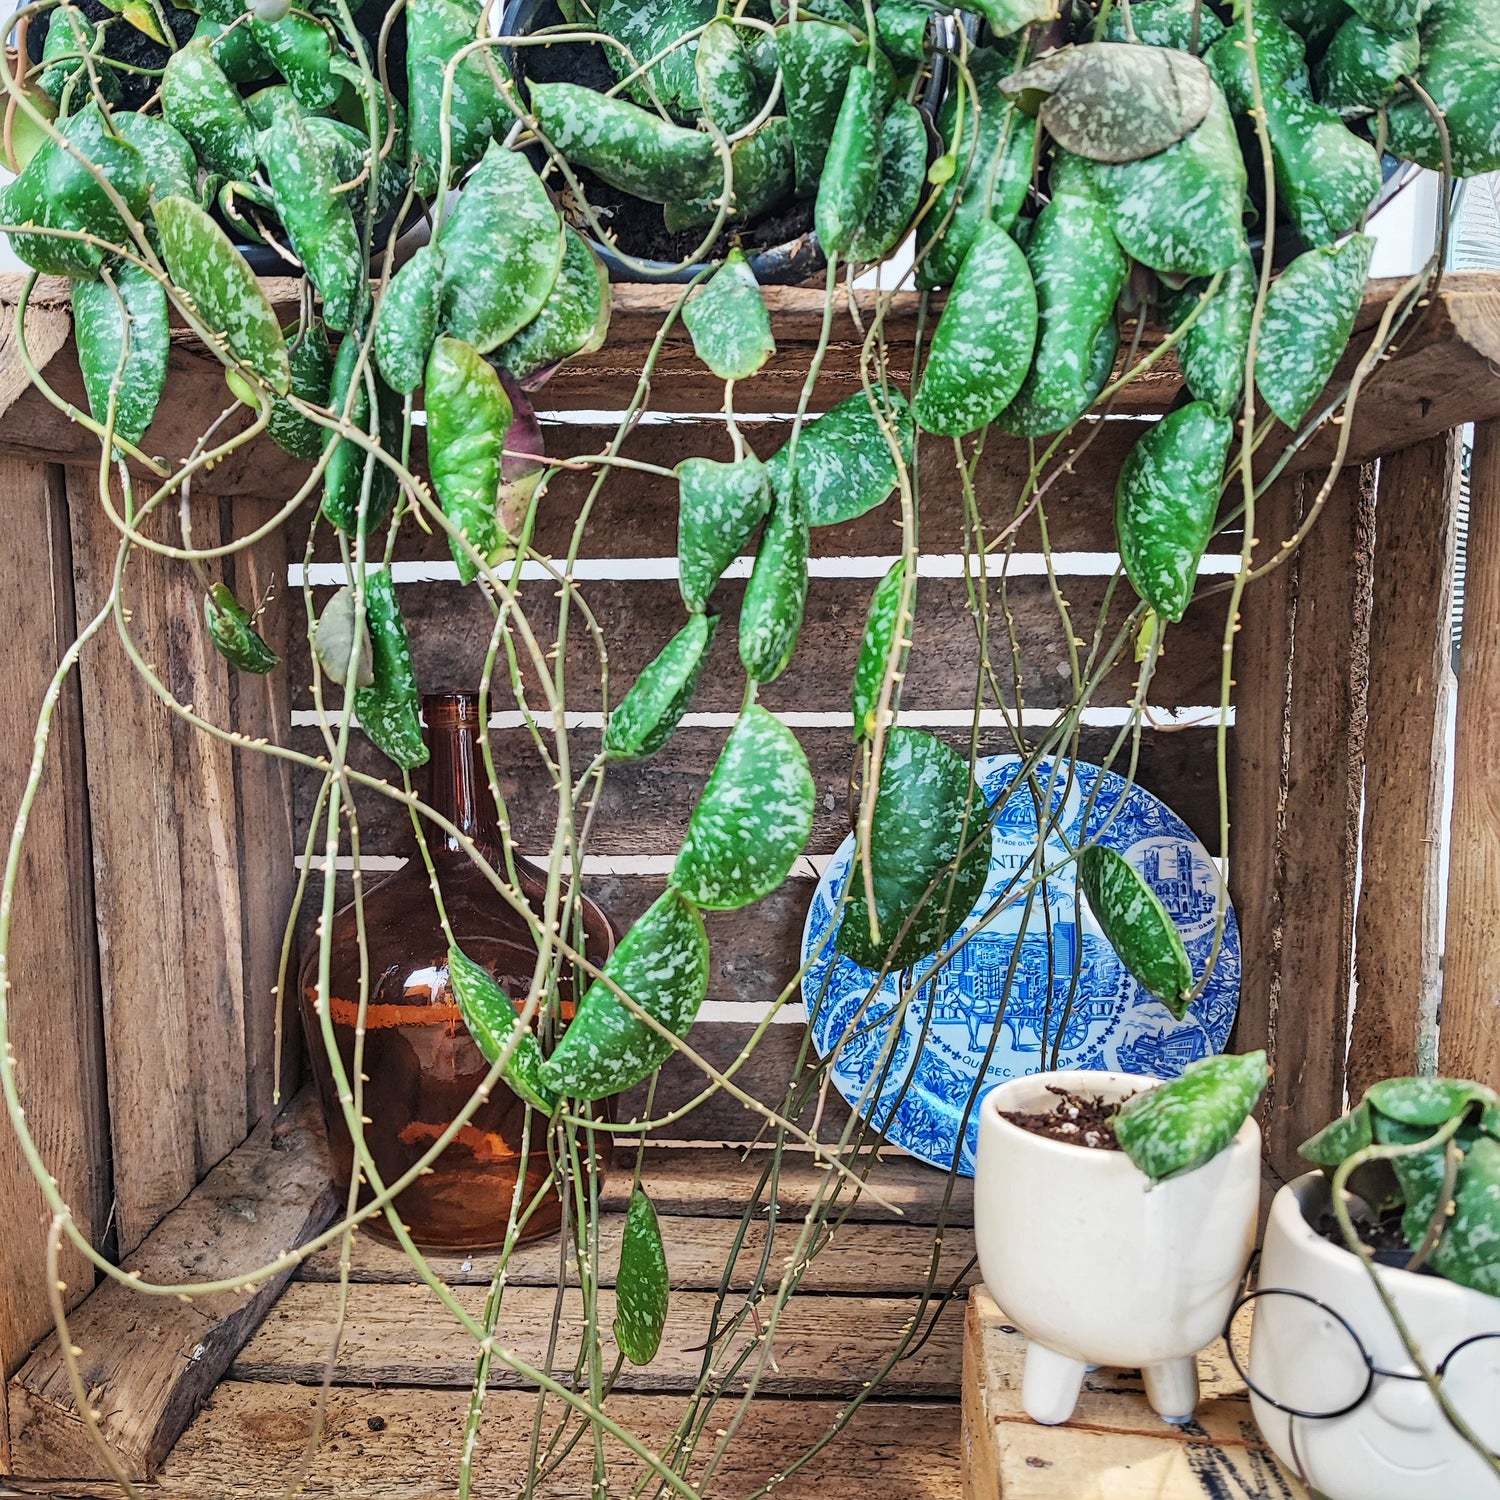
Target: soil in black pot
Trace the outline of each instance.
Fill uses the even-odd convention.
[[[93,23],[109,22],[104,51],[104,58],[146,69],[161,71],[172,54],[171,50],[154,41],[97,0],[70,0],[81,13]],[[121,91],[120,109],[138,110],[158,89],[160,80],[152,74],[118,70],[116,75]],[[163,7],[166,19],[179,45],[184,44],[192,35],[199,21],[198,13],[166,3]],[[32,18],[27,35],[27,50],[31,63],[39,63],[53,13],[48,11]]]
[[[679,263],[697,250],[708,225],[676,233],[668,232],[661,205],[646,202],[601,181],[585,169],[574,167],[574,171],[597,218],[618,250],[637,259]],[[602,48],[594,44],[566,43],[516,49],[518,71],[537,82],[569,82],[604,92],[616,83]],[[731,219],[703,259],[720,260],[736,245],[748,254],[793,242],[812,231],[813,205],[810,200],[794,200],[744,226]],[[580,213],[569,213],[570,220],[585,233],[593,233]]]
[[[1120,1150],[1114,1128],[1114,1120],[1120,1101],[1107,1101],[1101,1097],[1076,1094],[1050,1085],[1047,1091],[1058,1097],[1058,1103],[1052,1111],[999,1111],[1001,1117],[1022,1129],[1058,1142],[1094,1149]]]
[[[1414,1253],[1407,1241],[1402,1225],[1402,1216],[1399,1209],[1377,1219],[1361,1212],[1353,1215],[1353,1224],[1361,1243],[1373,1251],[1376,1264],[1404,1269]],[[1341,1226],[1331,1210],[1325,1209],[1318,1216],[1312,1226],[1318,1235],[1343,1249],[1348,1248]],[[1418,1267],[1418,1274],[1428,1273],[1428,1266]]]

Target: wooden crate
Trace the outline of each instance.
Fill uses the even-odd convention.
[[[1500,683],[1500,276],[1455,275],[1366,388],[1348,432],[1348,463],[1299,556],[1245,594],[1230,758],[1232,874],[1246,963],[1237,1045],[1269,1047],[1274,1077],[1265,1108],[1269,1168],[1295,1171],[1295,1145],[1373,1077],[1417,1068],[1436,1008],[1449,607],[1460,423],[1477,426],[1441,1050],[1444,1070],[1500,1078],[1500,1029],[1495,1023],[1500,826],[1487,776]],[[23,1099],[50,1169],[93,1243],[156,1268],[239,1271],[333,1212],[304,1104],[270,1125],[275,960],[314,788],[280,763],[190,739],[141,685],[108,628],[66,686],[15,918],[10,1004]],[[125,1461],[173,1494],[275,1494],[304,1437],[331,1290],[321,1258],[289,1284],[219,1308],[133,1300],[68,1255],[59,1268],[100,1409]],[[783,890],[749,910],[711,917],[712,988],[691,1045],[715,1064],[734,1058],[763,1006],[791,977],[816,867],[841,840],[849,745],[843,710],[866,598],[900,543],[887,511],[817,532],[802,649],[761,700],[795,725],[819,785],[810,855]],[[26,382],[8,316],[0,349],[0,498],[10,535],[13,708],[0,731],[0,810],[12,813],[30,753],[33,715],[58,657],[100,604],[118,539],[96,502],[94,441]],[[451,1488],[470,1353],[398,1264],[362,1247],[319,1483],[338,1494],[425,1495]],[[872,1369],[881,1330],[898,1325],[924,1278],[935,1174],[898,1158],[883,1169],[911,1209],[909,1230],[872,1214],[818,1264],[806,1365],[788,1356],[787,1391],[759,1402],[743,1436],[745,1475],[798,1449]],[[90,1458],[48,1342],[45,1212],[7,1131],[0,1149],[0,1364],[13,1383],[0,1412],[0,1470],[76,1492]],[[224,672],[196,628],[197,591],[183,568],[137,554],[127,590],[134,629],[171,690],[222,723],[302,749],[314,743],[296,592],[284,585],[268,619],[290,669],[262,682]],[[708,676],[682,729],[655,762],[614,770],[596,819],[589,891],[624,926],[656,895],[739,698],[730,681]],[[958,1318],[951,1308],[924,1350],[798,1485],[947,1496],[958,1489]],[[675,628],[675,495],[670,482],[621,473],[591,520],[585,592],[610,641],[613,682],[628,682]],[[652,1190],[673,1220],[674,1280],[687,1321],[752,1179],[723,1144],[752,1138],[758,1118],[718,1097],[652,1147]],[[1123,452],[1180,389],[1169,359],[1126,398],[1049,506],[1051,542],[1076,609],[1099,600],[1098,554],[1113,551],[1111,489]],[[608,412],[623,406],[667,301],[661,289],[617,288],[610,345],[561,373],[543,392],[549,451],[558,455],[598,449]],[[431,540],[398,578],[425,689],[471,687],[489,620]],[[962,739],[972,685],[968,654],[947,649],[966,621],[961,582],[930,566],[902,719]],[[669,339],[651,386],[651,411],[624,451],[668,466],[689,453],[728,456],[713,390],[681,334]],[[770,291],[779,355],[735,394],[751,442],[764,456],[782,439],[820,329],[820,292]],[[1191,712],[1146,729],[1138,777],[1218,846],[1211,725]],[[264,441],[220,464],[193,487],[198,537],[242,533],[289,495],[306,470]],[[1204,710],[1217,699],[1225,595],[1205,598],[1172,633],[1152,697],[1157,710]],[[221,369],[184,330],[174,340],[168,396],[146,446],[180,457],[224,398]],[[1062,706],[1064,644],[1039,580],[1011,584],[1035,715]],[[83,405],[63,286],[43,280],[25,322],[30,355],[60,398]],[[1333,447],[1326,432],[1298,456],[1260,505],[1258,557],[1294,532]],[[950,558],[965,546],[946,445],[926,444],[922,462],[923,554]],[[500,727],[494,741],[523,846],[545,843],[551,824],[518,731]],[[774,1024],[738,1082],[777,1103],[803,1028]],[[403,814],[360,801],[366,867],[394,867],[410,850]],[[245,598],[297,577],[280,534],[234,560],[232,580]],[[814,410],[858,387],[858,335],[841,308]],[[669,1359],[648,1387],[619,1397],[626,1422],[656,1433],[674,1401]],[[582,500],[582,479],[556,483],[536,545],[558,552]],[[992,436],[980,504],[1015,494],[1021,449]],[[685,1101],[695,1077],[673,1063],[656,1094],[658,1109]],[[893,350],[910,345],[916,303],[899,300],[886,324]],[[580,754],[596,742],[598,705],[573,696]],[[1106,711],[1130,700],[1128,663],[1094,699]],[[503,1434],[516,1392],[496,1390],[487,1433]],[[1394,288],[1374,283],[1360,325],[1370,330]],[[281,1063],[290,1089],[301,1045],[289,1035]],[[1101,750],[1106,728],[1085,727],[1083,754]],[[275,282],[271,297],[290,311],[296,284]],[[729,582],[725,635],[743,584]],[[846,1118],[831,1104],[825,1137]]]

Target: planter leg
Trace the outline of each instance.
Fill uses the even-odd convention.
[[[1023,1380],[1022,1403],[1027,1415],[1040,1424],[1055,1425],[1066,1422],[1074,1411],[1086,1369],[1084,1363],[1054,1351],[1034,1341],[1028,1341]]]
[[[1198,1401],[1199,1387],[1196,1357],[1190,1356],[1145,1367],[1142,1372],[1147,1396],[1151,1405],[1164,1420],[1170,1423],[1181,1424],[1190,1420]]]

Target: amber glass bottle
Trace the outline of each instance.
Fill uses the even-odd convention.
[[[366,893],[364,904],[370,986],[363,1054],[365,1137],[384,1183],[390,1183],[412,1166],[453,1119],[489,1069],[465,1027],[448,979],[447,946],[422,860],[415,856],[401,870]],[[502,1244],[519,1164],[525,1106],[504,1084],[498,1084],[436,1162],[397,1197],[397,1207],[414,1240],[422,1247],[475,1250]],[[520,1007],[532,982],[537,950],[526,925],[470,860],[458,841],[429,826],[428,843],[454,936],[465,953],[486,967]],[[478,695],[456,692],[423,698],[431,753],[428,801],[477,845],[495,868],[504,869],[500,838],[480,756]],[[302,1008],[336,1171],[346,1191],[353,1168],[353,1151],[324,1047],[316,1008],[318,954],[315,946],[304,962],[301,979]],[[358,1004],[359,960],[355,911],[351,904],[332,919],[331,1015],[343,1063],[351,1078]],[[606,958],[614,940],[607,920],[597,906],[582,900],[586,950],[595,964]],[[526,1174],[526,1202],[547,1174],[547,1143],[534,1118]],[[559,1225],[560,1203],[551,1196],[528,1222],[525,1239],[550,1233]],[[529,900],[540,911],[544,883],[518,859],[517,874]],[[383,1214],[365,1221],[376,1233],[390,1233]],[[572,976],[564,974],[563,994],[571,1000]]]

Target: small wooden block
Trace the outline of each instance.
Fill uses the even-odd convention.
[[[290,1275],[290,1270],[260,1282],[252,1295],[229,1291],[188,1302],[133,1291],[112,1279],[104,1280],[68,1319],[71,1341],[80,1348],[79,1367],[104,1436],[131,1478],[148,1479],[268,1312]],[[316,1100],[305,1092],[274,1123],[267,1118],[122,1263],[149,1284],[219,1281],[261,1266],[311,1237],[332,1219],[337,1209]],[[18,1477],[68,1479],[109,1478],[109,1472],[77,1411],[56,1334],[39,1346],[9,1384],[14,1472]]]
[[[1163,1422],[1147,1403],[1138,1372],[1098,1369],[1087,1377],[1075,1416],[1065,1426],[1047,1427],[1028,1419],[1020,1403],[1025,1341],[981,1285],[971,1290],[966,1324],[963,1377],[964,1500],[1223,1500],[1307,1500],[1306,1490],[1284,1471],[1262,1440],[1252,1417],[1245,1389],[1218,1341],[1198,1356],[1202,1397],[1194,1420],[1179,1427]]]

